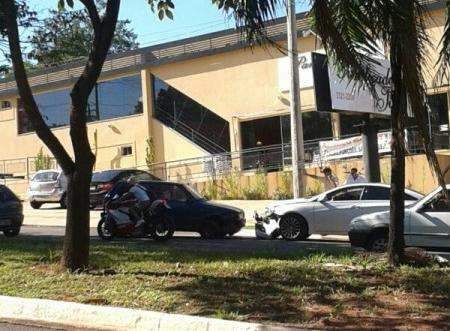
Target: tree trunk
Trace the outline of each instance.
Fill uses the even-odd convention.
[[[391,166],[391,186],[390,209],[390,222],[389,231],[388,254],[389,263],[394,266],[398,265],[404,261],[404,201],[405,179],[405,139],[404,132],[407,109],[406,94],[402,81],[402,66],[400,62],[400,47],[394,37],[392,44],[390,57],[392,74],[392,107],[391,111],[392,139],[391,147],[392,151]]]
[[[76,171],[68,176],[67,205],[66,227],[64,240],[62,265],[72,272],[82,271],[88,267],[89,260],[90,220],[89,195],[92,172],[92,166],[88,157],[85,161],[85,166],[76,165]]]

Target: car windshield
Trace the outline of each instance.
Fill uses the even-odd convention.
[[[194,199],[199,200],[203,200],[206,199],[193,188],[188,185],[184,185],[185,189],[191,194]]]
[[[58,173],[56,172],[41,172],[43,173],[38,173],[34,176],[33,181],[36,182],[49,182],[56,181],[58,177]]]
[[[114,179],[119,173],[118,171],[114,170],[107,170],[109,171],[105,171],[93,173],[92,180],[92,182],[108,182]]]

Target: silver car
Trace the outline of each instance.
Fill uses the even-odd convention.
[[[67,204],[66,196],[67,186],[67,180],[62,171],[54,170],[43,170],[37,172],[30,181],[28,192],[28,196],[32,209],[39,209],[44,203],[60,203],[62,208],[66,208]]]

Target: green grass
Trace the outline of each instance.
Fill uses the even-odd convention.
[[[290,250],[274,248],[256,251],[242,250],[222,251],[211,243],[211,249],[199,249],[206,246],[203,240],[179,240],[161,244],[150,242],[124,242],[108,244],[93,241],[91,248],[91,270],[80,274],[71,274],[61,271],[59,267],[61,244],[59,240],[44,240],[20,237],[15,239],[0,238],[0,295],[41,298],[110,305],[207,316],[228,319],[255,321],[267,323],[286,323],[312,327],[329,326],[342,327],[341,323],[380,327],[387,316],[390,322],[402,325],[408,317],[420,314],[421,320],[415,319],[409,322],[416,327],[431,325],[440,328],[450,328],[450,270],[435,267],[423,268],[402,267],[396,270],[390,269],[383,260],[378,257],[354,254],[350,249],[318,250],[308,250],[292,246]],[[330,263],[341,264],[345,267],[329,266]]]

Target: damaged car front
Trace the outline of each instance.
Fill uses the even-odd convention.
[[[308,202],[314,199],[315,197],[310,198],[304,198],[281,201],[279,201],[269,204],[265,209],[264,213],[261,215],[256,212],[255,211],[254,218],[256,222],[255,227],[255,232],[256,238],[261,239],[276,239],[280,237],[279,224],[281,217],[290,211],[295,210],[295,206]]]

